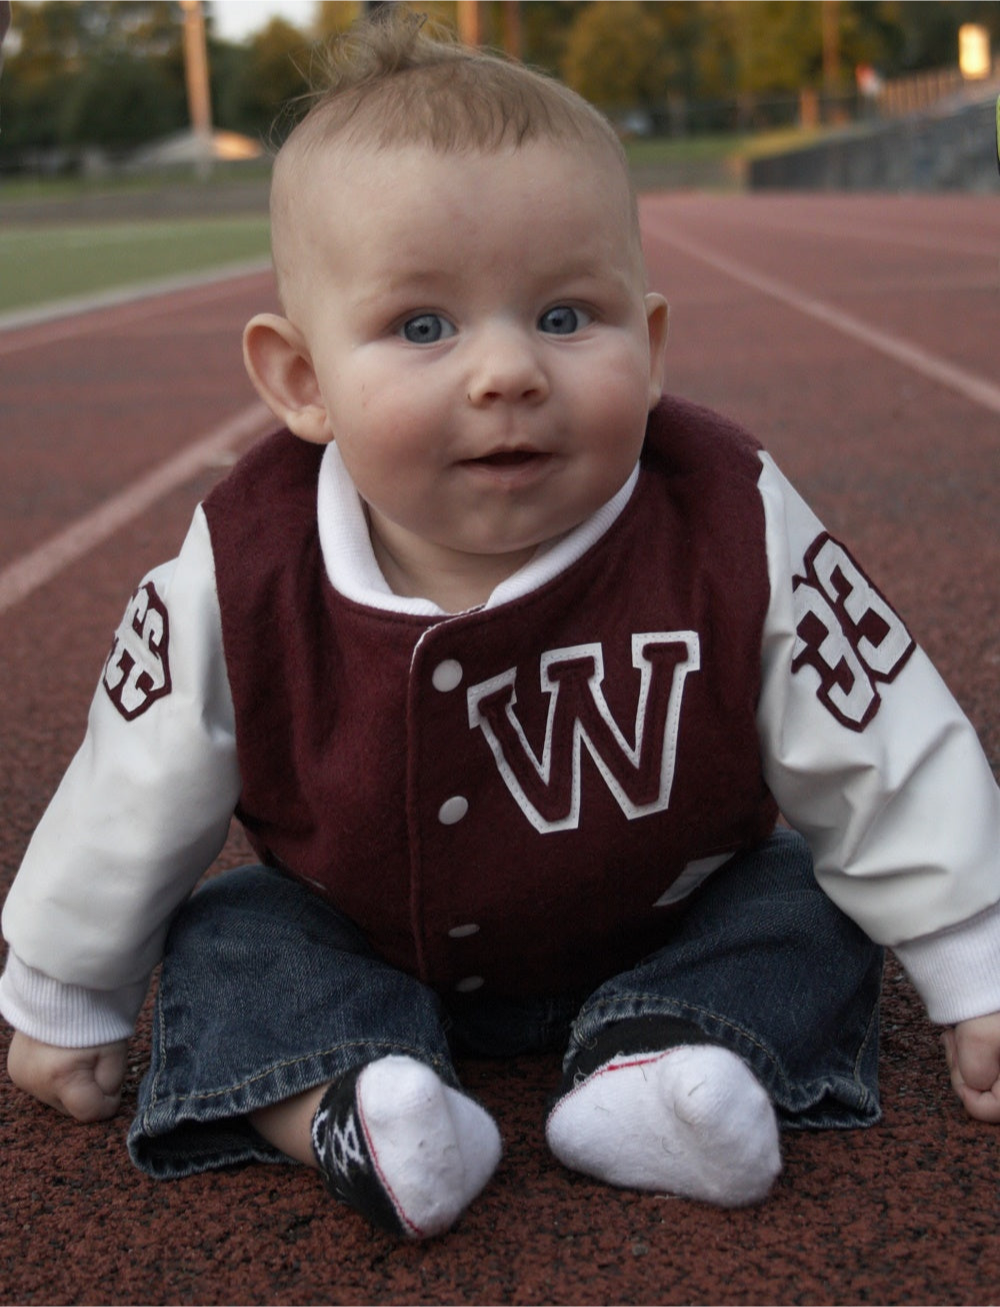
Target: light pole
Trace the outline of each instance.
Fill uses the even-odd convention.
[[[459,34],[465,44],[474,47],[481,45],[484,38],[484,7],[480,0],[458,0],[457,7]],[[519,59],[521,53],[521,20],[519,0],[503,0],[501,8],[502,36],[502,46],[507,53]]]
[[[477,47],[482,42],[482,14],[479,0],[458,0],[457,6],[458,28],[461,39],[466,46]]]
[[[184,52],[187,93],[190,119],[197,146],[196,170],[199,177],[205,178],[211,174],[213,154],[211,109],[205,24],[201,0],[180,0],[184,16]]]
[[[514,58],[520,59],[522,55],[522,34],[520,4],[519,0],[503,0],[502,8],[503,30],[503,49]]]

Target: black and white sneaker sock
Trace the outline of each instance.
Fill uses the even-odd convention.
[[[357,1069],[333,1084],[322,1099],[312,1122],[312,1148],[329,1191],[384,1230],[413,1239],[432,1237],[449,1229],[490,1178],[500,1159],[500,1136],[492,1117],[470,1098],[444,1084],[429,1066],[405,1056],[389,1056]]]
[[[635,1047],[656,1038],[654,1021],[623,1022],[619,1038],[613,1025],[603,1033],[590,1065],[566,1090],[547,1117],[546,1136],[551,1151],[566,1166],[616,1186],[674,1194],[726,1206],[742,1206],[764,1199],[781,1169],[776,1113],[764,1088],[739,1055],[709,1042],[697,1042],[697,1028],[667,1022],[650,1052]],[[667,1033],[689,1040],[665,1047]],[[627,1051],[616,1050],[616,1041],[629,1046]]]

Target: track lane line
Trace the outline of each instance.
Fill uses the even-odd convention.
[[[243,440],[262,434],[274,421],[273,415],[261,403],[256,403],[235,415],[86,514],[78,518],[62,531],[0,569],[0,614],[8,611],[99,545],[155,503],[205,470],[215,458],[230,452]]]
[[[102,324],[120,325],[170,310],[170,296],[190,293],[187,303],[198,305],[216,297],[216,288],[224,295],[233,283],[271,274],[271,260],[254,259],[220,268],[208,268],[203,272],[183,273],[175,277],[160,277],[153,281],[134,282],[103,291],[16,308],[0,315],[0,354],[11,354],[94,332],[94,323],[89,320],[89,314],[103,314]]]
[[[122,287],[103,293],[52,302],[0,315],[0,357],[82,336],[115,330],[133,322],[176,310],[175,297],[184,295],[183,307],[197,307],[218,299],[241,282],[271,274],[270,263],[255,261],[220,270]]]
[[[644,235],[673,246],[739,282],[772,298],[859,341],[1000,416],[1000,387],[969,371],[951,363],[903,338],[870,326],[862,320],[820,299],[801,293],[787,283],[734,261],[696,240],[680,235],[667,225],[668,220],[647,213],[643,215],[642,227]]]

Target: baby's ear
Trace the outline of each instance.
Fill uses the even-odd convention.
[[[653,408],[662,396],[663,390],[663,377],[668,329],[669,311],[667,302],[661,294],[646,294],[645,301],[650,354],[649,367],[649,408]]]
[[[248,323],[243,336],[244,363],[251,380],[266,405],[296,436],[313,443],[329,443],[333,436],[308,347],[300,331],[286,318],[273,314],[258,314]]]

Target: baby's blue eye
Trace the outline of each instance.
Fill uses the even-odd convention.
[[[586,326],[591,320],[589,315],[581,309],[566,305],[559,305],[547,311],[539,320],[539,330],[551,334],[570,335]]]
[[[433,344],[454,334],[455,327],[440,315],[433,313],[423,313],[409,319],[401,325],[401,333],[408,342],[416,344]]]

